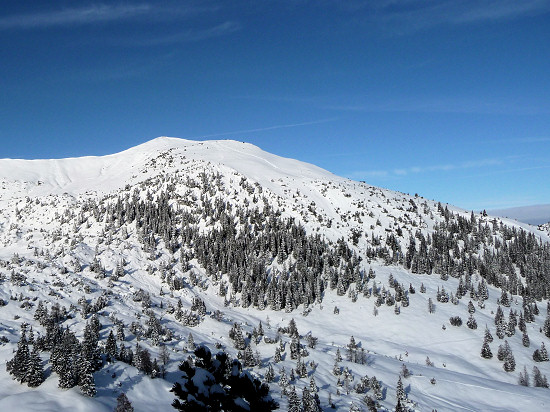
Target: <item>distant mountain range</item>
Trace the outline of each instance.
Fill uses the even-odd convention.
[[[489,214],[510,218],[526,223],[534,225],[539,225],[550,222],[550,204],[542,204],[536,205],[492,210],[488,211]]]

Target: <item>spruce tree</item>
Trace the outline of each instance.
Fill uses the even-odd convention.
[[[319,399],[316,393],[313,394],[307,386],[304,386],[302,393],[302,400],[303,412],[321,412],[320,404]]]
[[[117,346],[115,337],[112,330],[111,330],[107,339],[105,346],[105,351],[108,356],[110,362],[114,362],[118,357],[118,348]]]
[[[523,371],[524,372],[520,372],[518,382],[519,385],[524,386],[529,386],[529,376],[525,365]]]
[[[273,381],[275,377],[273,367],[270,363],[268,366],[268,369],[264,377],[265,381],[268,383],[274,382]]]
[[[511,372],[515,370],[516,362],[515,364],[515,359],[513,355],[512,351],[507,342],[506,341],[505,347],[506,352],[503,367],[506,372]]]
[[[29,362],[27,368],[28,387],[38,387],[44,380],[44,372],[41,359],[36,345],[35,344],[29,358]]]
[[[9,373],[14,377],[14,379],[22,383],[26,382],[28,377],[28,368],[30,357],[29,349],[25,331],[22,326],[22,331],[20,339],[17,346],[17,350],[14,357],[6,363],[6,368]]]
[[[398,379],[396,390],[396,395],[397,399],[403,402],[404,401],[405,401],[407,396],[405,392],[401,378],[401,374]]]
[[[484,339],[484,341],[481,350],[481,357],[482,357],[486,359],[491,359],[493,356],[492,352],[489,346],[487,339]]]
[[[471,329],[477,329],[477,323],[475,319],[471,313],[467,322],[467,326]]]
[[[489,343],[493,342],[493,338],[490,332],[488,326],[487,328],[487,324],[486,326],[484,338],[484,342],[485,341]]]
[[[542,374],[538,368],[538,367],[534,366],[533,369],[533,386],[536,387],[542,387],[547,388],[549,387],[548,382],[546,376]]]
[[[90,397],[94,397],[96,394],[96,387],[94,378],[93,373],[94,369],[89,359],[82,357],[80,363],[79,377],[78,382],[79,382],[79,386],[83,394]]]
[[[291,385],[290,392],[289,390],[288,397],[288,412],[302,412],[300,399],[298,396],[294,385]]]
[[[113,412],[134,412],[134,409],[131,403],[125,394],[126,393],[121,393],[117,398],[117,404]]]
[[[529,347],[530,345],[530,340],[528,334],[525,332],[523,332],[522,341],[523,346],[525,347]]]

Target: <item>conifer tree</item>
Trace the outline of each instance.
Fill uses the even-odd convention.
[[[270,363],[268,366],[268,369],[264,377],[266,382],[269,383],[273,382],[274,378],[275,378],[273,366]]]
[[[487,324],[486,326],[484,338],[484,342],[485,341],[489,343],[493,342],[493,338],[490,332],[488,326],[487,328]]]
[[[511,372],[515,370],[515,366],[516,366],[514,357],[511,349],[507,341],[505,341],[505,354],[503,367],[506,372]]]
[[[530,340],[528,335],[524,330],[522,338],[522,343],[524,347],[529,347],[530,345]]]
[[[282,393],[285,394],[286,394],[287,388],[289,384],[288,378],[284,367],[283,367],[280,373],[279,381],[278,383],[279,385],[282,389]]]
[[[493,355],[489,346],[487,338],[486,340],[485,338],[481,349],[481,357],[485,358],[486,359],[490,359],[494,356]]]
[[[290,392],[289,390],[288,397],[288,412],[302,412],[300,399],[298,396],[294,385],[291,385]]]
[[[14,357],[6,363],[6,368],[9,373],[14,377],[14,379],[22,383],[26,382],[28,377],[28,367],[30,359],[30,356],[28,344],[26,337],[25,329],[22,326],[22,331],[20,339],[17,346],[17,350]]]
[[[467,324],[468,328],[473,329],[477,329],[477,323],[475,319],[471,313],[467,322]]]
[[[35,344],[29,358],[29,362],[27,368],[28,387],[38,387],[44,380],[44,372],[41,359],[36,345]]]
[[[112,330],[111,330],[107,339],[105,346],[105,351],[108,356],[110,362],[114,362],[118,357],[118,348],[117,346],[115,337]]]
[[[401,401],[401,402],[405,401],[406,397],[407,397],[405,392],[401,378],[401,374],[398,379],[396,390],[396,395],[397,399]]]
[[[529,386],[529,376],[525,365],[523,371],[524,372],[520,372],[518,382],[519,385],[524,386]]]
[[[547,388],[549,387],[548,382],[546,376],[542,374],[538,368],[538,367],[534,366],[533,369],[533,386],[536,387],[542,387]]]
[[[134,412],[134,409],[131,403],[125,394],[126,393],[121,393],[117,398],[117,404],[114,410],[114,412]]]
[[[78,382],[80,388],[83,394],[90,397],[94,397],[96,394],[96,387],[94,378],[93,373],[94,368],[89,359],[82,357],[80,365],[80,372]]]

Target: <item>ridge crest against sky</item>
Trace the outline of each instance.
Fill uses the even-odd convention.
[[[312,1],[300,0],[224,1],[96,1],[6,2],[0,15],[0,74],[3,97],[0,101],[0,124],[1,158],[54,158],[115,153],[164,134],[193,140],[227,138],[250,142],[269,152],[309,162],[342,176],[476,210],[550,203],[550,76],[550,0],[452,1],[448,0]]]

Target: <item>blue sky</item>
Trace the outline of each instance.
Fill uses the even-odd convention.
[[[1,157],[44,158],[110,154],[162,135],[196,139],[226,138],[247,141],[273,153],[314,163],[341,176],[478,210],[550,203],[550,0],[348,0],[251,0],[151,1],[130,0],[111,2],[64,1],[36,2],[4,2],[0,15],[0,127]]]

